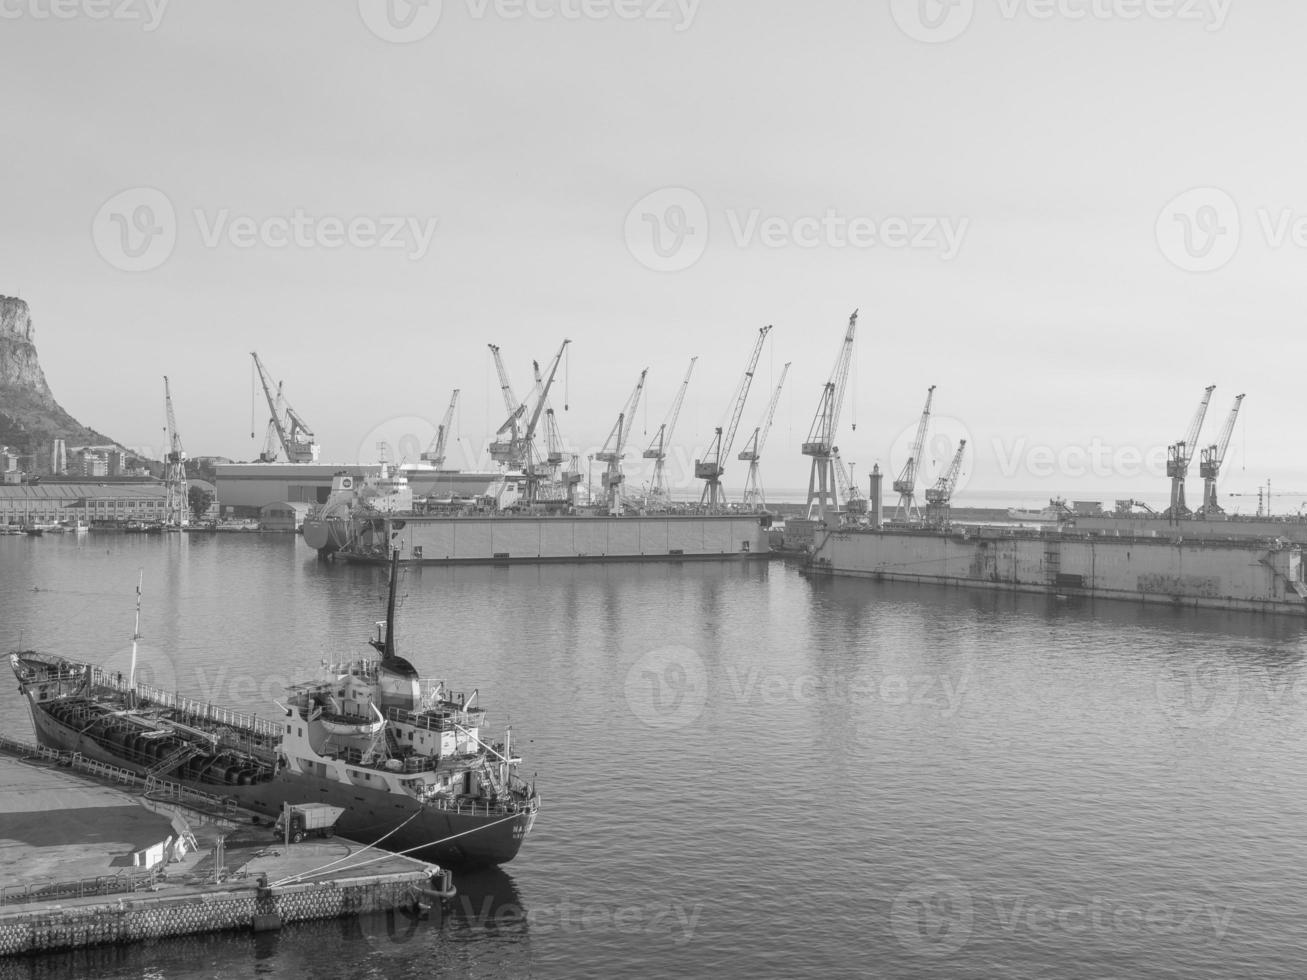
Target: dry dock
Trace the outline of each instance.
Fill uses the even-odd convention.
[[[140,782],[106,767],[75,766],[35,747],[0,736],[0,955],[31,953],[223,930],[276,929],[282,924],[412,906],[423,896],[434,869],[431,865],[336,838],[312,839],[285,847],[268,826],[256,826],[239,810],[159,799],[144,806]]]

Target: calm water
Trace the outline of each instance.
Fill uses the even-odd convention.
[[[575,977],[1006,976],[1293,977],[1307,969],[1307,797],[1305,631],[1301,622],[1223,613],[1195,613],[850,581],[809,581],[785,564],[684,564],[407,571],[399,620],[401,649],[423,672],[478,691],[494,722],[510,721],[545,803],[520,856],[500,872],[459,879],[460,897],[443,921],[410,922],[401,915],[288,927],[277,936],[213,936],[0,965],[0,977]],[[268,713],[283,684],[312,675],[321,659],[357,654],[381,611],[382,571],[320,563],[296,539],[261,537],[0,537],[0,625],[5,641],[126,666],[138,569],[145,569],[142,671],[189,694]],[[0,728],[29,736],[29,723],[12,683],[0,697]]]

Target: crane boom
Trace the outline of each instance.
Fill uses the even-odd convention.
[[[840,505],[835,457],[835,440],[853,353],[858,314],[856,309],[851,315],[830,376],[823,389],[807,440],[801,446],[802,453],[812,458],[808,496],[808,518],[824,522],[828,508],[838,512]]]
[[[621,464],[630,431],[633,427],[636,413],[648,370],[646,367],[641,373],[632,394],[600,451],[595,454],[595,459],[608,464],[603,477],[603,486],[607,495],[607,507],[609,515],[620,516],[622,507],[621,496],[621,486],[625,479]]]
[[[521,443],[527,450],[525,471],[526,479],[526,502],[529,507],[535,505],[539,499],[539,485],[547,474],[537,470],[530,451],[535,433],[546,404],[549,392],[565,350],[570,343],[570,339],[564,339],[550,366],[547,376],[540,388],[534,409],[523,433]],[[538,371],[538,364],[533,364],[533,369]]]
[[[1217,443],[1201,450],[1200,457],[1200,475],[1204,481],[1203,503],[1199,510],[1199,516],[1214,516],[1225,513],[1219,504],[1216,486],[1241,405],[1245,395],[1240,393],[1235,398],[1232,408],[1220,432]]]
[[[165,408],[168,451],[165,458],[165,525],[169,527],[185,527],[188,523],[188,488],[184,465],[186,457],[177,425],[168,376],[164,376],[165,388]]]
[[[765,340],[772,327],[768,325],[759,329],[759,335],[736,391],[730,417],[727,426],[716,428],[714,437],[704,458],[695,463],[695,476],[706,481],[700,503],[715,506],[724,504],[725,500],[720,481],[724,468],[724,460],[728,458],[739,422],[751,385],[758,360]]]
[[[507,441],[495,441],[490,444],[489,451],[493,460],[508,467],[523,467],[527,461],[528,451],[521,438],[520,420],[527,410],[525,403],[518,402],[512,388],[498,345],[488,344],[500,383],[501,391],[508,417],[498,429],[496,435],[510,434]]]
[[[270,409],[269,436],[274,433],[289,462],[294,463],[305,463],[317,461],[319,454],[319,447],[315,441],[313,432],[283,397],[280,382],[274,396],[271,378],[257,353],[251,352]],[[260,462],[276,462],[276,450],[269,445],[260,456]]]
[[[650,502],[657,506],[663,506],[671,501],[671,493],[665,477],[665,465],[668,448],[671,444],[674,432],[693,371],[697,362],[697,355],[691,358],[683,380],[666,418],[641,456],[645,459],[655,460],[649,491]]]
[[[764,415],[762,423],[754,429],[753,434],[737,458],[742,461],[746,461],[750,464],[742,500],[743,506],[764,509],[766,505],[765,498],[759,475],[759,460],[771,428],[775,412],[791,362],[786,362]]]
[[[449,403],[430,448],[425,452],[421,454],[421,459],[431,463],[437,468],[443,467],[446,455],[447,443],[453,416],[460,394],[460,389],[454,389]]]
[[[935,385],[931,385],[928,389],[926,401],[911,448],[910,456],[892,485],[892,489],[901,495],[895,513],[896,520],[900,512],[908,522],[920,517],[915,498],[915,486],[921,455],[924,449]]]
[[[961,472],[966,444],[966,439],[960,441],[957,449],[948,467],[932,487],[926,489],[925,496],[927,502],[928,520],[932,523],[943,524],[947,522],[951,499]]]
[[[1186,504],[1185,497],[1185,483],[1193,453],[1208,407],[1215,385],[1209,385],[1205,390],[1199,405],[1182,440],[1168,447],[1167,475],[1171,480],[1171,503],[1164,516],[1173,519],[1188,517],[1191,513]]]

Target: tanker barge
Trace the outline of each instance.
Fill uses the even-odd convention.
[[[1045,530],[994,527],[944,529],[888,525],[818,530],[807,568],[811,574],[848,576],[1077,597],[1110,598],[1183,607],[1237,610],[1307,616],[1307,591],[1302,546],[1284,539],[1226,539],[1094,534],[1076,530]]]

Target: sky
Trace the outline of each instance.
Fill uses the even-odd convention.
[[[547,364],[565,338],[571,341],[551,396],[564,437],[585,456],[600,449],[644,367],[650,371],[629,447],[635,486],[647,475],[638,456],[665,417],[692,356],[699,357],[674,439],[672,475],[678,493],[698,497],[688,466],[725,422],[760,326],[772,324],[730,457],[757,427],[784,363],[792,363],[762,460],[763,484],[778,491],[806,486],[810,462],[799,453],[854,309],[859,331],[837,441],[860,483],[874,463],[891,476],[904,464],[929,385],[937,385],[921,482],[941,472],[962,437],[969,443],[958,499],[1166,499],[1165,446],[1183,437],[1206,386],[1216,385],[1199,445],[1214,443],[1236,394],[1247,393],[1226,460],[1222,493],[1307,489],[1299,390],[1307,244],[1305,6],[1285,0],[830,0],[808,5],[749,0],[408,0],[167,2],[163,0],[1,0],[0,100],[7,129],[0,290],[30,303],[43,368],[58,399],[75,417],[130,446],[161,451],[166,373],[187,453],[251,459],[262,449],[268,409],[253,385],[250,351],[258,352],[331,461],[375,460],[377,443],[425,449],[455,387],[461,390],[450,463],[470,469],[506,414],[486,344],[500,345],[518,398],[528,394],[532,360]],[[747,467],[731,458],[725,483],[737,495]]]

